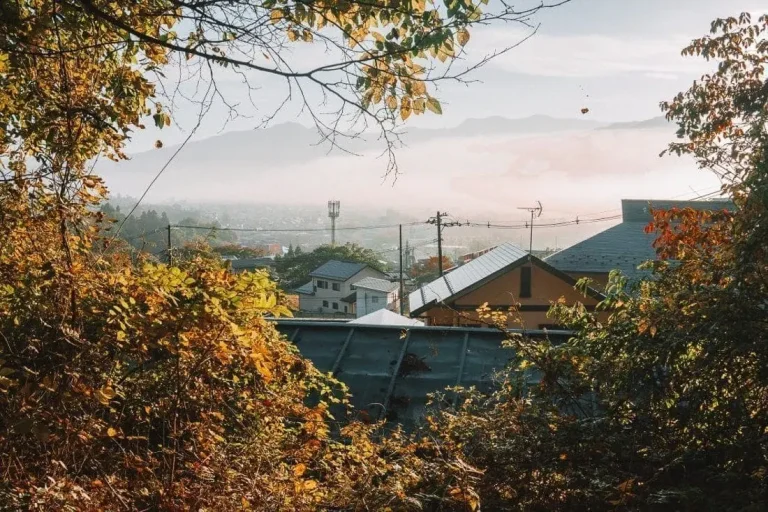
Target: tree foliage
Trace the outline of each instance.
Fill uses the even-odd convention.
[[[385,269],[378,255],[373,251],[353,243],[348,243],[343,245],[323,245],[310,252],[304,252],[297,248],[292,255],[290,253],[283,257],[277,257],[275,267],[281,287],[287,291],[297,288],[310,280],[310,273],[328,261],[333,260],[361,263],[366,264],[373,268],[381,271]]]
[[[439,277],[439,261],[437,256],[432,256],[425,260],[419,261],[412,265],[409,274],[414,280],[416,284],[420,285],[428,283]],[[442,267],[444,271],[452,266],[452,261],[446,256],[442,256]]]
[[[655,211],[647,232],[656,234],[658,260],[647,264],[653,277],[630,288],[621,274],[613,272],[605,291],[607,297],[597,308],[608,317],[602,320],[582,306],[555,305],[549,315],[577,332],[569,342],[560,345],[511,337],[516,356],[499,390],[489,394],[467,389],[459,409],[440,409],[431,420],[430,436],[440,448],[427,459],[438,466],[444,457],[463,460],[478,471],[465,493],[474,493],[482,506],[497,510],[763,510],[767,499],[768,447],[768,373],[766,314],[766,180],[768,164],[766,149],[766,65],[768,16],[753,23],[747,14],[713,22],[711,36],[696,40],[683,52],[719,60],[718,69],[662,107],[680,124],[679,141],[671,144],[671,152],[693,155],[701,167],[719,172],[737,207],[733,212],[683,210]],[[507,318],[488,318],[503,327]]]

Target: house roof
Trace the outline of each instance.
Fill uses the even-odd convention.
[[[314,292],[313,282],[309,280],[309,282],[295,289],[294,291],[299,294],[312,295]]]
[[[370,277],[366,277],[351,284],[356,288],[363,288],[369,290],[378,291],[386,293],[392,292],[398,289],[399,283],[388,281],[388,280]]]
[[[412,314],[417,314],[426,306],[432,303],[444,302],[499,271],[500,270],[528,257],[528,254],[518,247],[510,243],[504,243],[491,251],[478,257],[435,280],[423,286],[409,295],[409,303]]]
[[[310,276],[315,277],[334,279],[341,280],[346,280],[352,277],[368,266],[363,263],[350,262],[335,260],[330,260],[325,263],[310,273]]]
[[[353,292],[346,296],[340,299],[343,302],[351,303],[355,303],[357,299],[357,293],[358,292],[354,291]]]
[[[399,326],[422,326],[425,324],[418,320],[409,318],[398,314],[383,308],[356,319],[349,322],[351,324],[374,325]]]
[[[576,285],[576,280],[559,270],[536,257],[529,254],[511,243],[504,243],[491,251],[479,257],[424,286],[409,295],[409,303],[411,310],[411,316],[417,316],[438,303],[448,303],[472,291],[523,264],[529,262],[550,273],[569,284]],[[595,290],[588,288],[587,293],[592,297],[601,301],[605,297]]]
[[[733,203],[724,200],[702,201],[676,201],[622,200],[622,214],[623,222],[585,240],[545,258],[545,262],[564,272],[579,273],[608,273],[616,268],[632,280],[646,276],[649,272],[636,269],[642,263],[656,258],[656,252],[652,245],[657,236],[653,233],[645,233],[644,228],[651,220],[650,207],[658,209],[684,208],[720,210],[733,208]]]

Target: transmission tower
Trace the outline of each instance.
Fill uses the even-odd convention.
[[[328,203],[328,216],[331,220],[331,226],[332,234],[331,245],[335,246],[335,241],[336,219],[340,216],[340,201],[336,200],[329,200]]]

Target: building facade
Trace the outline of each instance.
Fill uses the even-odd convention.
[[[386,309],[392,311],[398,311],[399,307],[399,283],[394,282],[384,279],[367,277],[351,285],[355,296],[355,314],[357,318],[367,315],[381,309]]]
[[[312,280],[295,291],[299,294],[299,309],[304,312],[328,315],[351,316],[355,314],[356,303],[343,300],[355,291],[351,286],[356,282],[366,278],[372,278],[387,279],[385,274],[363,263],[347,262],[334,260],[330,260],[313,271],[310,275]]]
[[[567,304],[582,303],[590,311],[604,297],[595,289],[588,289],[586,296],[575,289],[576,280],[510,243],[505,243],[410,294],[411,317],[420,317],[429,326],[460,326],[483,327],[487,326],[477,311],[483,304],[495,311],[509,311],[514,308],[508,319],[509,326],[530,329],[560,329],[555,321],[548,317],[547,313],[554,302],[563,301]]]

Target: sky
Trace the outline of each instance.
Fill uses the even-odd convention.
[[[674,128],[634,131],[601,131],[438,138],[401,149],[398,153],[401,174],[396,181],[382,176],[387,163],[372,151],[356,157],[337,152],[276,165],[256,156],[231,156],[197,141],[216,136],[247,145],[249,136],[284,97],[283,83],[272,77],[250,76],[259,89],[248,95],[238,76],[227,72],[220,74],[220,89],[242,117],[226,122],[228,110],[214,105],[187,147],[151,189],[146,200],[239,201],[325,204],[331,197],[359,207],[429,211],[448,209],[456,215],[519,221],[522,214],[516,209],[540,199],[550,220],[603,211],[617,211],[622,198],[687,198],[718,189],[719,183],[711,173],[699,169],[691,159],[659,158],[659,154],[674,137]],[[403,128],[447,129],[469,120],[494,116],[517,118],[538,115],[606,122],[640,121],[662,115],[659,102],[673,98],[716,64],[679,54],[691,40],[706,34],[713,19],[745,12],[764,13],[765,0],[573,0],[565,5],[542,12],[533,20],[538,26],[535,36],[472,74],[473,84],[444,83],[435,94],[443,103],[443,115],[412,116]],[[159,132],[153,128],[137,133],[127,150],[137,159],[107,170],[107,184],[116,192],[138,195],[174,150],[171,146],[187,136],[197,114],[195,107],[181,103],[174,113],[174,126]],[[521,26],[493,25],[476,29],[467,48],[469,63],[528,36]],[[291,57],[297,65],[312,65],[324,57],[318,47],[305,46]],[[291,122],[309,123],[290,102],[269,125]],[[272,149],[277,152],[297,151],[289,131]],[[584,237],[583,230],[557,234],[567,244]],[[166,144],[163,150],[151,150],[158,137]],[[194,152],[196,143],[207,150]]]
[[[623,121],[647,119],[661,114],[659,103],[688,88],[692,81],[713,66],[700,59],[680,56],[680,52],[692,39],[706,34],[713,19],[745,12],[766,12],[765,2],[756,0],[572,0],[567,4],[540,12],[531,21],[538,26],[536,34],[520,46],[497,58],[470,76],[471,84],[443,83],[436,92],[443,105],[443,115],[413,116],[406,127],[454,127],[466,119],[499,115],[512,118],[541,114],[563,117],[578,117],[582,108],[590,108],[589,118],[603,121]],[[193,138],[197,139],[231,131],[257,128],[285,96],[285,84],[279,79],[254,73],[248,77],[259,89],[249,94],[238,76],[224,69],[219,75],[220,85],[229,102],[236,105],[241,118],[228,122],[228,109],[215,104]],[[467,49],[466,63],[473,63],[494,51],[516,43],[531,33],[520,25],[492,25],[475,29]],[[134,152],[150,149],[159,137],[168,145],[183,140],[196,119],[197,108],[181,101],[174,116],[182,131],[176,125],[159,133],[154,129],[137,132],[127,150]],[[322,57],[322,48],[303,45],[293,51],[293,61],[299,66],[312,66]],[[298,115],[299,104],[294,100],[271,123],[297,120],[308,124],[306,116]],[[530,5],[532,0],[523,0],[515,5]],[[312,95],[314,102],[319,103],[320,97]]]

